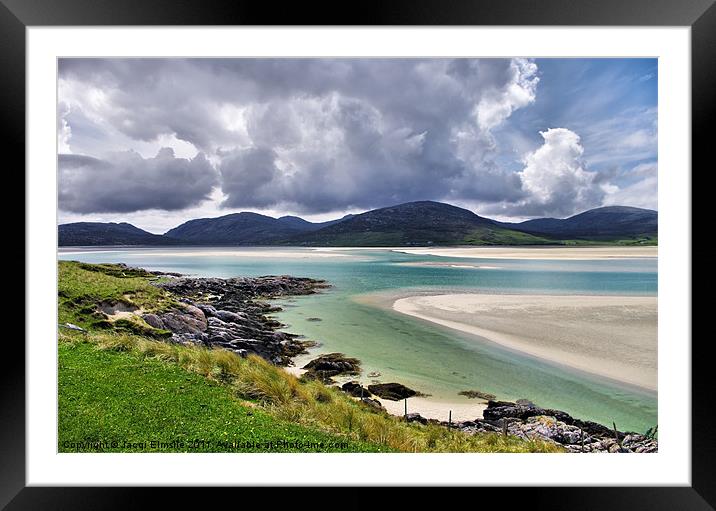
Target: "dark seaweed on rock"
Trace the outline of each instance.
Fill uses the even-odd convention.
[[[477,398],[487,400],[492,400],[496,399],[496,396],[492,394],[476,390],[467,390],[458,392],[458,395],[462,395],[471,399],[475,399]]]

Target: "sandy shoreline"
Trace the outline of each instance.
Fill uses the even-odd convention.
[[[447,422],[451,416],[453,422],[473,420],[482,417],[487,404],[485,400],[475,399],[464,403],[435,401],[424,397],[412,397],[407,400],[407,409],[408,413],[417,413],[426,418],[431,419],[435,419]],[[391,401],[383,399],[378,399],[390,414],[403,417],[405,409],[405,405],[403,401]]]
[[[655,392],[657,385],[657,297],[596,296],[445,294],[429,296],[415,296],[396,299],[392,306],[395,311],[463,332],[479,336],[514,350]]]
[[[201,251],[196,251],[157,253],[151,253],[152,256],[173,257],[194,257],[198,256],[215,257],[239,257],[262,258],[301,259],[324,258],[338,258],[353,257],[350,255],[336,252],[298,251],[282,250],[278,251],[266,250],[239,250],[209,251],[203,250]]]
[[[502,247],[481,247],[423,248],[402,248],[392,249],[395,251],[409,254],[461,258],[511,259],[575,260],[627,259],[636,258],[656,258],[658,253],[658,246],[632,247]]]
[[[444,401],[429,397],[413,397],[407,399],[408,413],[418,413],[425,418],[446,421],[451,417],[453,421],[465,421],[480,418],[487,405],[486,401],[482,399],[464,399],[453,401]],[[294,359],[295,366],[284,367],[284,370],[299,378],[306,370],[300,367],[317,356],[317,354],[304,354]],[[401,401],[392,401],[371,396],[380,402],[391,415],[403,416],[405,411],[405,403]],[[371,379],[359,377],[335,377],[337,387],[348,381],[359,381],[366,387]]]

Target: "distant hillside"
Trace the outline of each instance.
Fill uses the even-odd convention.
[[[170,238],[181,240],[188,244],[209,245],[269,245],[281,243],[303,232],[315,231],[342,221],[341,219],[320,223],[313,223],[296,216],[285,216],[278,219],[263,215],[247,212],[243,212],[215,218],[208,218],[192,220],[168,231],[164,236]]]
[[[177,244],[177,240],[168,239],[160,235],[153,234],[138,228],[128,223],[77,222],[58,226],[58,246],[88,246],[111,245],[166,245]]]
[[[621,206],[609,206],[590,210],[565,219],[544,218],[530,220],[519,223],[500,223],[505,227],[529,233],[563,239],[607,240],[640,237],[656,237],[658,229],[658,213],[652,210]]]
[[[212,244],[223,245],[227,244],[236,245],[254,245],[269,244],[302,231],[303,229],[295,227],[292,221],[280,220],[267,216],[254,213],[244,212],[214,218],[207,218],[191,220],[180,225],[165,233],[165,237],[182,239],[190,244],[208,245]]]
[[[655,244],[657,239],[658,215],[656,211],[630,207],[614,206],[593,209],[566,219],[544,218],[517,223],[503,223],[479,216],[469,210],[434,201],[420,201],[382,208],[325,222],[313,223],[296,216],[276,218],[249,212],[231,214],[220,217],[190,220],[160,236],[152,234],[126,223],[82,223],[66,224],[58,226],[60,246],[95,245],[223,245],[238,246],[261,245],[334,246],[490,245],[586,244],[604,242],[624,244]]]
[[[287,240],[287,244],[307,245],[360,246],[440,245],[451,244],[542,244],[549,242],[543,238],[509,230],[498,225],[492,220],[478,216],[470,211],[447,204],[430,201],[420,201],[372,210],[330,226],[314,231],[295,236]]]
[[[278,220],[288,227],[303,231],[314,231],[338,223],[355,216],[351,214],[338,219],[317,223],[310,222],[297,216],[288,216],[280,217]]]

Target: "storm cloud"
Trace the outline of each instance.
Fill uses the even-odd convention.
[[[217,180],[216,172],[202,152],[192,159],[176,158],[171,148],[162,148],[154,158],[145,159],[133,151],[115,153],[105,160],[81,155],[59,154],[59,202],[62,210],[77,213],[94,213],[101,212],[124,213],[148,209],[178,210],[197,204],[208,197]]]
[[[59,63],[58,136],[61,210],[78,214],[142,212],[152,210],[177,211],[207,203],[224,210],[257,209],[310,215],[371,208],[415,200],[429,199],[474,205],[518,215],[559,214],[600,204],[608,194],[624,188],[607,182],[603,174],[593,171],[581,160],[583,148],[578,132],[546,124],[526,135],[517,132],[510,119],[537,103],[542,79],[539,63],[529,59],[61,59]],[[635,125],[627,150],[634,151],[653,142],[655,134]]]
[[[74,114],[97,141],[116,132],[127,139],[146,142],[174,136],[206,154],[219,173],[226,208],[288,207],[296,211],[311,213],[350,208],[365,208],[425,198],[471,198],[479,201],[519,197],[519,182],[512,173],[500,170],[492,160],[496,144],[491,132],[515,111],[534,101],[538,81],[536,64],[520,59],[453,60],[446,59],[334,60],[321,59],[117,60],[68,59],[60,62],[60,96],[64,106],[60,113],[63,146],[85,154],[92,150],[91,144],[74,144],[69,117]],[[141,170],[132,171],[124,164],[113,170],[99,164],[83,167],[82,178],[68,176],[76,193],[61,200],[61,206],[72,211],[138,210],[157,207],[171,209],[205,195],[210,175],[195,186],[185,184],[178,194],[137,193],[118,201],[79,199],[103,187],[112,188],[132,177],[142,176],[142,182],[153,182],[152,173],[165,172],[164,167],[136,160]],[[163,183],[167,176],[155,179]]]

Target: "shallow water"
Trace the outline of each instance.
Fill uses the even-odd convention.
[[[500,293],[657,295],[657,259],[566,261],[449,258],[406,254],[383,249],[369,250],[339,250],[343,257],[310,257],[312,249],[161,248],[144,249],[61,250],[59,258],[95,262],[121,262],[154,270],[171,271],[192,275],[225,277],[285,274],[327,279],[334,287],[324,293],[278,301],[285,309],[276,317],[288,326],[286,330],[320,342],[314,353],[339,351],[361,359],[364,368],[362,380],[369,383],[368,372],[381,372],[380,381],[398,381],[443,401],[467,401],[457,392],[474,389],[495,394],[500,400],[529,399],[541,406],[561,409],[579,417],[611,425],[613,420],[621,430],[643,431],[657,423],[657,399],[654,393],[632,388],[511,351],[477,337],[448,330],[371,304],[371,296],[444,292],[452,290]],[[236,257],[237,251],[249,257]]]

